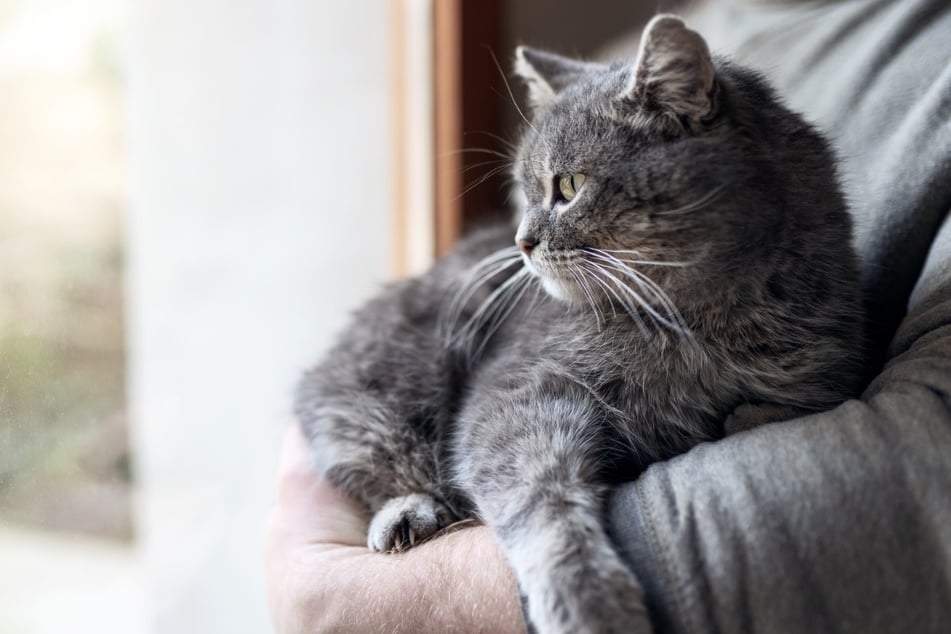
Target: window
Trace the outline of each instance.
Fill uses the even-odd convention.
[[[126,193],[122,74],[120,70],[118,4],[115,0],[23,0],[0,2],[0,561],[0,632],[69,631],[71,624],[95,617],[117,597],[124,599],[115,613],[115,623],[133,630],[139,622],[139,579],[133,545],[132,476],[125,402],[122,212]]]

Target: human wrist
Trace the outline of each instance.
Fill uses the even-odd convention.
[[[450,632],[474,632],[523,634],[525,629],[514,580],[488,529],[483,526],[453,532],[400,553],[382,555],[365,551],[333,566],[335,582],[333,589],[320,602],[323,608],[321,619],[329,631],[348,632],[371,631],[386,622],[388,631],[424,634]],[[314,614],[313,604],[302,607]]]

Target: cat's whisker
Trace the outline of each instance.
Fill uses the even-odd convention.
[[[658,323],[681,335],[689,335],[689,330],[676,307],[663,290],[655,282],[645,275],[625,265],[612,256],[599,256],[593,252],[606,266],[601,266],[589,261],[589,263],[597,267],[614,281],[627,293]],[[626,276],[634,282],[642,292],[649,293],[666,313],[666,317],[661,315],[642,295],[613,275],[611,271]]]
[[[654,321],[670,330],[679,334],[683,334],[683,329],[674,317],[668,318],[662,315],[639,293],[612,273],[605,270],[604,273],[610,280],[615,282],[621,291],[628,294]],[[641,290],[645,290],[643,284],[635,278],[632,278]]]
[[[607,315],[601,303],[597,301],[595,288],[589,286],[590,281],[588,277],[583,274],[581,276],[582,284],[586,289],[591,299],[592,306],[596,314],[600,314],[604,323],[607,324]],[[608,306],[610,307],[612,313],[612,317],[617,317],[617,313],[613,302],[608,302]],[[594,283],[598,283],[596,279]]]
[[[632,318],[639,328],[646,334],[646,329],[640,313],[637,309],[637,304],[621,294],[622,289],[621,285],[611,284],[610,276],[602,271],[598,271],[596,266],[595,278],[604,290],[609,298],[613,297],[615,302],[621,305],[628,316]]]
[[[619,274],[627,274],[644,295],[638,294],[639,297],[647,296],[653,299],[666,314],[662,319],[664,325],[677,334],[686,337],[692,337],[690,330],[678,309],[663,289],[647,276],[632,269],[618,270]],[[629,285],[628,290],[635,292]]]
[[[665,308],[679,317],[679,313],[672,301],[659,285],[645,274],[629,266],[625,262],[635,262],[631,260],[626,260],[612,256],[609,252],[597,249],[585,249],[586,252],[594,256],[604,263],[609,264],[623,274],[633,276],[647,283],[652,289],[655,295]]]
[[[549,146],[547,139],[542,135],[526,116],[515,97],[508,80],[495,54],[491,49],[487,47],[496,68],[507,90],[509,98],[514,106],[520,117],[524,122],[545,145]]]
[[[483,258],[469,269],[456,291],[452,296],[441,320],[442,332],[451,339],[456,324],[465,306],[481,286],[522,260],[518,248],[513,245],[499,250]]]
[[[471,272],[477,271],[502,260],[515,259],[521,259],[521,255],[518,247],[513,244],[498,250],[481,259],[468,270]]]
[[[476,147],[470,147],[447,151],[440,154],[437,158],[466,154],[483,154],[496,157],[498,161],[487,161],[466,166],[462,171],[466,172],[476,168],[500,162],[505,162],[507,168],[513,168],[516,160],[538,166],[543,168],[543,162],[538,159],[538,155],[530,155],[518,157],[518,148],[511,144],[506,142],[500,137],[486,133],[484,133],[505,144],[509,154],[488,148]]]
[[[537,305],[538,301],[542,294],[542,287],[538,284],[534,284],[533,287],[535,292],[534,293],[531,302],[528,307],[529,313]]]
[[[726,183],[714,188],[700,199],[676,209],[657,212],[654,215],[661,216],[680,215],[700,210],[710,202],[721,192],[726,188]]]
[[[622,297],[617,289],[600,276],[605,275],[609,275],[600,266],[594,263],[588,261],[584,263],[588,266],[593,279],[605,290],[609,299],[613,297],[616,302],[620,304],[645,336],[648,334],[645,325],[637,308],[628,300]]]
[[[493,166],[498,166],[499,163],[503,163],[503,161],[499,159],[499,160],[484,161],[482,162],[471,164],[467,166],[461,170],[462,173],[466,173],[476,169],[481,168],[492,165]],[[507,168],[511,167],[511,162],[504,162],[504,166],[503,164],[502,167]]]
[[[469,355],[470,363],[477,361],[494,334],[505,321],[511,313],[521,301],[526,292],[529,285],[530,275],[522,275],[519,279],[503,297],[498,310],[493,311],[494,316],[486,329],[479,346],[474,353]]]
[[[600,311],[603,317],[603,321],[607,324],[607,319],[606,312],[596,298],[596,289],[592,287],[590,290],[590,294],[592,298],[591,302],[596,311]],[[612,313],[612,317],[617,317],[617,314],[614,303],[609,301],[608,304]],[[590,278],[597,284],[603,284],[595,275]],[[582,280],[587,280],[588,276],[582,275]],[[588,271],[588,268],[582,267],[582,271]]]
[[[618,250],[606,249],[600,249],[592,247],[585,247],[584,251],[591,253],[608,254],[632,254],[638,256],[643,256],[643,252],[638,250],[630,249],[622,249]]]
[[[583,252],[594,255],[601,255],[616,261],[625,263],[658,266],[683,267],[695,265],[697,260],[685,261],[667,261],[653,260],[635,259],[620,257],[614,254],[633,255],[642,258],[644,253],[636,250],[621,250],[599,249],[591,247],[582,248]]]
[[[529,275],[522,275],[501,293],[477,324],[468,332],[465,347],[467,363],[471,366],[479,360],[485,348],[497,330],[505,321],[521,300],[528,286]],[[478,345],[474,350],[475,336],[480,330],[483,334]]]
[[[590,308],[594,314],[596,319],[598,329],[602,329],[602,323],[607,319],[602,317],[602,312],[590,289],[585,282],[585,277],[583,272],[570,269],[569,272],[582,292],[586,303]]]
[[[454,200],[457,200],[485,182],[494,176],[510,168],[509,164],[499,166],[490,170],[473,183],[466,187]]]
[[[668,315],[669,319],[674,320],[677,324],[679,329],[686,331],[686,325],[675,305],[663,289],[650,278],[644,274],[632,268],[614,261],[608,261],[611,269],[620,274],[628,277],[643,291],[649,292],[651,296],[655,299],[660,306]]]
[[[521,257],[518,247],[514,245],[505,247],[494,252],[486,256],[470,267],[466,274],[466,279],[464,283],[468,284],[471,279],[481,275],[483,271],[501,262],[511,260],[519,260]]]
[[[664,261],[642,260],[637,260],[618,258],[619,261],[629,264],[634,264],[652,266],[683,267],[687,267],[695,265],[697,261]]]
[[[443,321],[442,329],[447,345],[451,342],[457,333],[457,325],[465,307],[477,291],[490,280],[500,275],[517,263],[514,259],[513,261],[500,263],[461,288],[452,299]]]
[[[632,279],[639,289],[644,294],[637,293],[641,296],[648,295],[653,297],[667,314],[666,317],[660,318],[667,327],[681,335],[685,335],[688,331],[679,312],[666,295],[653,281],[639,273],[632,270],[633,275]],[[633,292],[636,292],[629,286],[628,288]]]
[[[499,293],[494,299],[490,295],[484,302],[485,309],[480,316],[477,309],[477,320],[469,330],[469,334],[473,335],[483,329],[492,330],[499,316],[504,313],[513,294],[521,288],[528,276],[526,271],[522,270],[515,274],[499,287]]]
[[[475,293],[490,280],[502,274],[517,263],[517,259],[503,260],[495,263],[490,267],[485,267],[472,273],[454,295],[449,304],[450,308],[447,312],[448,316],[458,317]]]
[[[515,99],[508,82],[503,75],[503,79],[508,93],[508,97],[514,106],[520,117],[537,138],[547,145],[547,141],[528,119]],[[500,97],[504,98],[505,100],[506,96],[493,87],[491,90]],[[498,65],[497,60],[495,65]],[[501,68],[499,68],[500,72],[501,74]]]
[[[501,160],[513,161],[513,156],[494,150],[488,148],[472,147],[467,147],[454,150],[450,150],[443,153],[439,154],[437,158],[441,158],[463,154],[484,154],[497,157]]]
[[[683,332],[689,333],[689,330],[684,319],[674,303],[660,285],[644,273],[626,265],[616,265],[620,273],[628,275],[637,283],[639,287],[650,292],[669,316],[677,322]]]
[[[494,311],[496,301],[513,286],[530,274],[527,269],[522,268],[510,277],[498,287],[484,300],[466,323],[460,328],[460,333],[474,334],[480,328],[484,325],[491,314],[490,309]]]
[[[651,278],[644,273],[635,269],[626,266],[623,271],[632,275],[640,282],[651,290],[661,303],[670,308],[673,315],[680,320],[679,312],[672,301],[662,287]]]
[[[464,132],[462,136],[466,136],[474,134],[479,134],[484,135],[492,139],[501,144],[514,155],[518,153],[518,148],[515,143],[501,136],[485,130],[479,130],[477,131]]]

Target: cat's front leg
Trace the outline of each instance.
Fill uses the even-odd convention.
[[[458,519],[447,497],[450,488],[438,466],[439,446],[380,399],[370,394],[355,391],[335,393],[325,387],[315,396],[300,400],[298,414],[322,475],[364,504],[371,517],[367,539],[368,547],[378,551],[404,550],[428,538]],[[319,375],[308,386],[323,387]]]
[[[360,363],[324,363],[305,375],[299,387],[297,414],[323,476],[364,504],[372,519],[369,525],[367,545],[377,551],[404,550],[431,536],[457,519],[448,480],[439,466],[441,434],[434,431],[437,415],[433,411],[407,405],[420,402],[397,385],[375,390],[361,387],[373,380],[374,373],[364,373]]]
[[[604,486],[598,483],[599,458],[608,450],[596,427],[598,411],[585,401],[584,393],[569,393],[561,397],[547,396],[536,390],[528,389],[476,401],[463,412],[459,449],[459,479],[472,496],[483,519],[491,527],[511,565],[527,603],[528,618],[539,634],[633,634],[650,631],[640,585],[616,554],[605,531],[603,516]]]

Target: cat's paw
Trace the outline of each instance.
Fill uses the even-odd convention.
[[[368,531],[368,547],[373,550],[383,552],[404,550],[428,538],[451,522],[451,514],[445,506],[427,494],[412,494],[391,499],[375,514],[370,523]]]
[[[582,566],[567,570],[557,570],[540,584],[530,581],[525,584],[530,587],[527,598],[528,617],[534,632],[549,634],[628,634],[652,631],[640,584],[622,563],[615,559],[599,559],[594,565]]]

